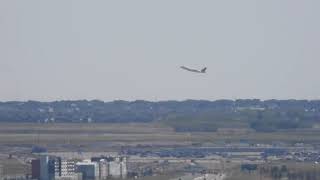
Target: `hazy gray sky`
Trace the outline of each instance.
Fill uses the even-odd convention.
[[[320,99],[319,69],[320,65],[320,0],[199,0],[123,1],[56,0],[52,1],[40,0],[0,0],[0,101],[15,100],[43,100],[48,101],[66,99],[99,99],[107,101],[118,99],[131,100],[140,99],[151,100],[216,99],[257,98],[266,99],[275,98]],[[208,67],[208,74],[195,74],[178,69],[182,65],[197,68]]]

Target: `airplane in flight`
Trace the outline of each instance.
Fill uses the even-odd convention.
[[[181,66],[180,68],[191,72],[200,73],[206,73],[207,68],[206,67],[200,70],[194,69],[189,68],[184,66]]]

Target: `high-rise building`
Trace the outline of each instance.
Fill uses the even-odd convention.
[[[45,156],[40,156],[39,160],[40,162],[40,180],[52,180],[54,179],[55,171],[55,158],[49,157],[51,156],[47,156],[43,155]]]
[[[49,166],[48,168],[49,160],[49,156],[41,156],[39,160],[40,164],[40,178],[38,179],[45,180],[49,180],[49,170],[48,172]]]

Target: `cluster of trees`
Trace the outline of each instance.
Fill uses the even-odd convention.
[[[32,101],[22,102],[0,102],[0,122],[115,122],[119,123],[134,122],[162,122],[173,127],[178,131],[214,131],[219,128],[224,127],[230,127],[234,128],[241,127],[245,127],[252,128],[258,131],[274,131],[280,129],[309,128],[317,124],[320,119],[320,101],[294,100],[271,100],[263,101],[256,99],[251,100],[236,100],[200,101],[196,100],[151,102],[145,101],[121,101],[105,102],[96,100],[90,101],[85,100],[79,101],[67,101],[45,102]]]
[[[319,123],[320,117],[320,113],[317,111],[307,111],[303,109],[265,109],[261,110],[251,109],[244,109],[240,111],[229,111],[213,110],[206,112],[202,112],[190,114],[175,114],[167,118],[165,122],[175,128],[179,131],[188,131],[191,129],[203,131],[213,131],[219,128],[251,128],[257,131],[262,132],[271,132],[282,129],[283,130],[288,129],[307,128],[311,128]]]

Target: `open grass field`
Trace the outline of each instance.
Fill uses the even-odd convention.
[[[0,133],[21,133],[30,134],[34,133],[57,134],[69,134],[90,133],[94,134],[109,133],[117,134],[126,133],[134,134],[153,133],[160,133],[173,132],[173,129],[160,124],[144,123],[125,123],[121,124],[117,123],[90,123],[92,124],[84,123],[61,123],[49,124],[27,123],[0,123]]]
[[[126,143],[163,144],[168,143],[172,144],[189,143],[198,143],[224,141],[231,141],[248,140],[254,142],[265,143],[277,141],[290,142],[317,142],[320,138],[320,131],[315,130],[311,131],[307,130],[283,131],[279,132],[265,133],[251,132],[239,134],[235,133],[199,132],[192,133],[182,132],[175,132],[172,128],[157,124],[148,124],[144,123],[132,124],[53,124],[11,123],[2,123],[0,126],[0,144],[12,145],[19,144],[35,144],[39,143],[44,144],[76,144],[100,142],[109,142]]]

